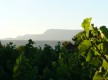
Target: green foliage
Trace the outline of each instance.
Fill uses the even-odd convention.
[[[35,47],[32,45],[36,44],[30,39],[26,45],[17,47],[11,42],[6,45],[2,45],[2,43],[0,43],[0,80],[108,80],[108,30],[105,26],[101,26],[99,29],[96,27],[94,27],[94,24],[91,24],[91,19],[93,18],[87,18],[82,22],[82,26],[84,29],[83,31],[79,33],[73,38],[74,44],[73,44],[70,42],[66,41],[61,44],[59,41],[54,50],[50,45],[46,44],[45,44],[43,49],[40,47]]]
[[[14,67],[14,80],[31,80],[30,77],[31,72],[31,68],[32,68],[30,64],[29,66],[29,62],[27,58],[26,60],[26,56],[25,58],[24,54],[21,54],[17,60],[16,58],[16,65]],[[28,78],[28,76],[29,76],[29,77]]]
[[[14,44],[10,42],[10,43],[4,46],[0,43],[0,80],[12,80],[13,78],[13,70],[15,62],[16,59],[18,55],[19,55],[17,50],[16,49],[15,45],[12,45]]]
[[[107,68],[108,64],[108,60],[107,55],[108,57],[107,53],[108,47],[107,43],[108,45],[108,39],[107,41],[108,35],[108,29],[104,26],[100,27],[100,29],[96,28],[93,26],[92,25],[90,22],[91,22],[91,18],[87,18],[83,21],[82,26],[83,27],[85,32],[77,34],[75,38],[76,40],[75,39],[75,44],[79,45],[78,46],[79,54],[80,52],[81,56],[85,58],[86,62],[83,63],[87,63],[90,65],[88,66],[92,65],[93,67],[88,67],[93,69],[95,69],[91,71],[93,72],[92,75],[94,75],[90,77],[94,79],[92,80],[107,80],[108,66]],[[84,35],[85,33],[86,35]],[[81,36],[78,36],[79,35]]]
[[[100,29],[105,36],[107,39],[108,37],[108,28],[107,30],[106,26],[101,26]]]

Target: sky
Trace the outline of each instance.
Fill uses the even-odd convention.
[[[82,29],[81,24],[84,18],[92,17],[92,23],[94,23],[96,27],[97,26],[101,26],[103,25],[108,26],[108,0],[0,0],[0,39],[4,38],[8,38],[11,37],[11,38],[27,34],[41,34],[45,32],[46,30],[51,29],[66,29],[71,30]]]

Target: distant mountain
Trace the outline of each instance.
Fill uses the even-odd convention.
[[[7,38],[3,40],[26,40],[31,39],[35,41],[71,41],[73,36],[74,36],[82,30],[71,30],[57,29],[50,29],[46,31],[42,34],[30,34],[22,36],[19,36],[15,38]]]

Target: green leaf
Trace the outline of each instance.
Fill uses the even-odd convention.
[[[78,47],[79,51],[82,52],[86,51],[91,45],[91,41],[89,40],[84,40]]]
[[[101,50],[102,52],[103,48],[103,43],[102,43],[98,45],[97,46],[98,50]]]
[[[101,75],[100,76],[98,71],[96,71],[94,76],[93,79],[94,80],[103,80],[103,77]]]
[[[89,51],[87,55],[86,61],[90,61],[93,55],[93,52],[91,51]]]
[[[103,61],[102,68],[103,66],[106,71],[108,68],[108,62],[107,64],[106,60],[103,59]]]
[[[84,29],[87,25],[89,28],[90,24],[92,18],[87,18],[83,20],[85,21],[82,22],[82,26]]]
[[[89,37],[89,28],[92,28],[91,23],[91,19],[93,18],[88,18],[84,19],[84,21],[82,22],[82,26],[86,32],[86,36]]]
[[[86,35],[88,38],[89,36],[89,27],[85,27]]]
[[[96,55],[100,55],[98,56],[102,55],[98,53],[99,52],[95,50],[94,53]]]
[[[81,52],[81,54],[83,57],[87,57],[85,56],[86,52]]]

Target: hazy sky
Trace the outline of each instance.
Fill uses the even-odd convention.
[[[15,37],[19,35],[30,34],[38,34],[43,33],[45,30],[50,29],[82,29],[81,24],[84,18],[88,17],[92,17],[93,18],[92,22],[97,26],[105,25],[108,26],[108,0],[0,0],[0,38],[13,37]]]

